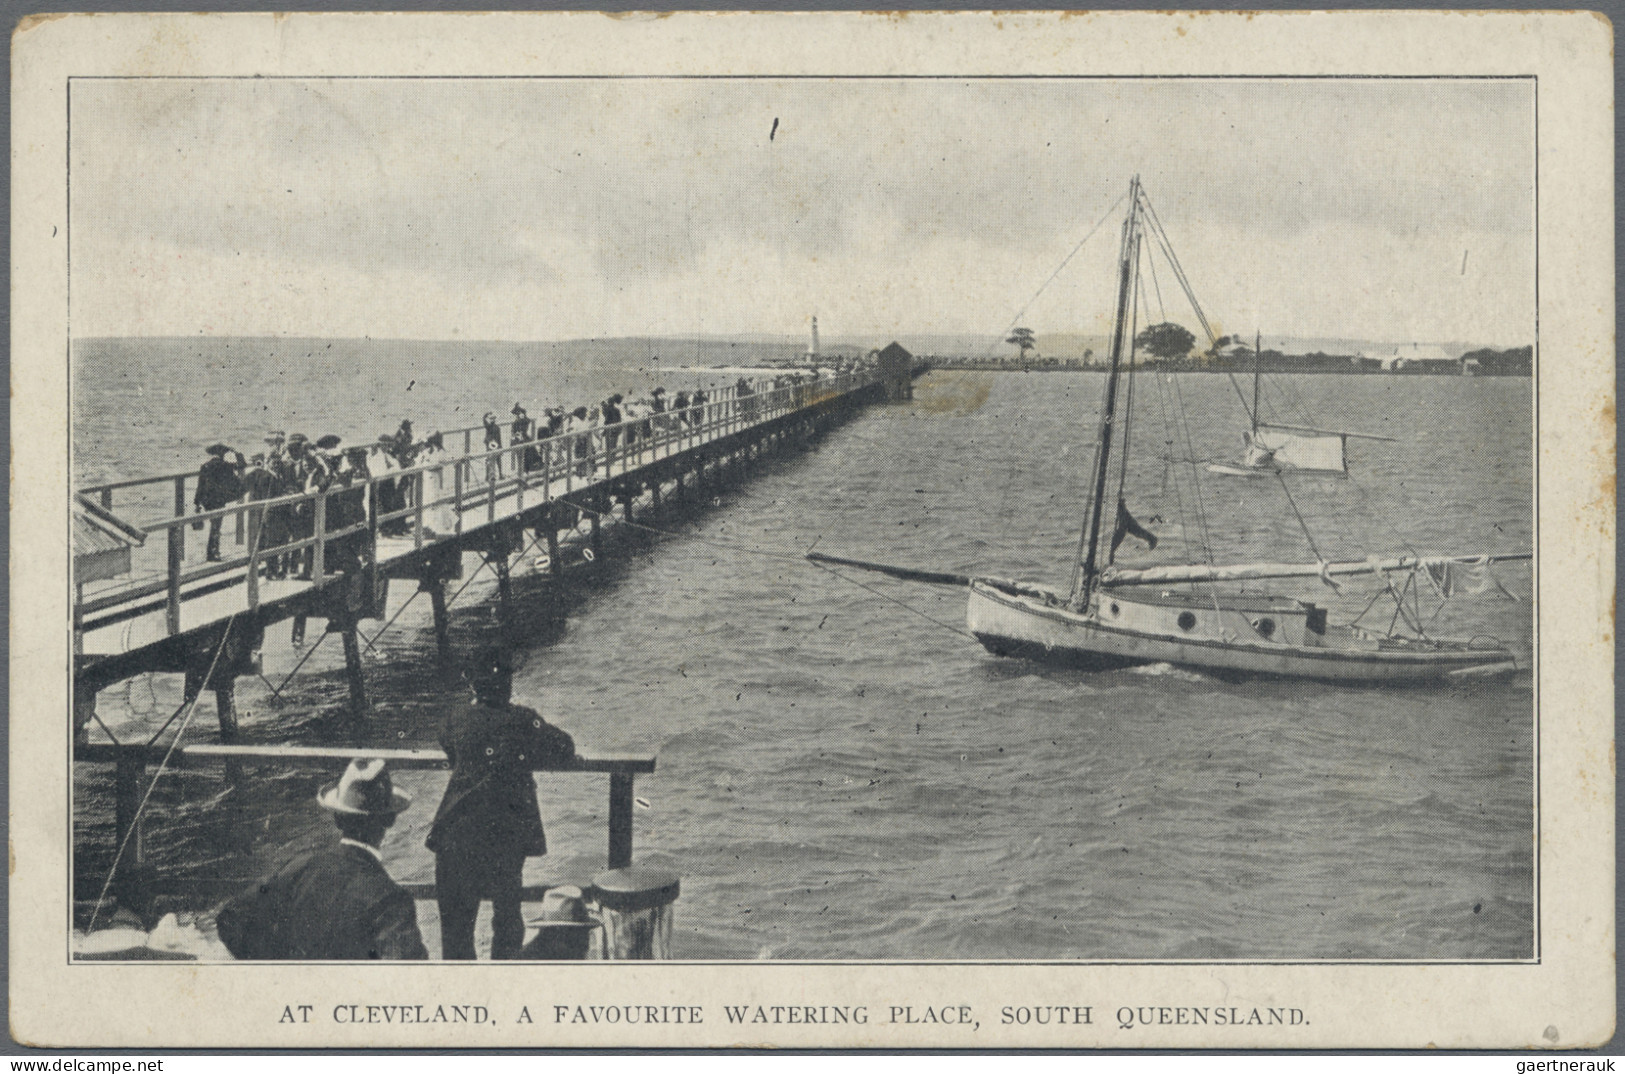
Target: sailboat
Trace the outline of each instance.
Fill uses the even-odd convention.
[[[1285,470],[1347,477],[1347,440],[1353,438],[1392,442],[1395,438],[1343,430],[1327,430],[1305,425],[1293,425],[1264,420],[1261,409],[1261,337],[1255,336],[1252,401],[1248,411],[1252,428],[1243,432],[1244,452],[1240,462],[1218,461],[1208,463],[1208,472],[1228,476],[1263,477]]]
[[[1496,639],[1447,640],[1428,636],[1418,618],[1408,634],[1331,624],[1326,609],[1308,601],[1272,595],[1221,593],[1219,583],[1292,578],[1318,578],[1333,586],[1338,576],[1377,576],[1404,610],[1404,590],[1395,590],[1388,575],[1406,573],[1406,585],[1472,575],[1476,587],[1492,561],[1529,558],[1528,554],[1425,557],[1406,555],[1351,562],[1211,564],[1126,568],[1112,562],[1124,534],[1142,530],[1128,512],[1123,486],[1128,470],[1119,462],[1116,496],[1110,494],[1114,447],[1127,451],[1127,421],[1119,422],[1119,386],[1135,345],[1131,323],[1143,242],[1148,228],[1169,249],[1136,175],[1131,184],[1121,238],[1115,317],[1087,510],[1068,594],[1033,585],[982,578],[969,579],[967,622],[971,633],[991,652],[1095,669],[1160,662],[1216,672],[1362,683],[1412,683],[1509,674],[1517,668],[1514,654]],[[1337,469],[1344,469],[1342,435],[1256,426],[1250,441],[1279,460],[1284,452],[1326,461],[1328,438],[1336,438]]]
[[[968,631],[991,653],[1095,670],[1160,662],[1225,675],[1278,677],[1365,684],[1411,684],[1508,675],[1517,669],[1515,654],[1495,638],[1452,640],[1429,636],[1418,596],[1427,588],[1441,598],[1498,587],[1489,570],[1494,562],[1530,559],[1530,554],[1427,556],[1412,554],[1343,562],[1218,564],[1211,562],[1132,567],[1115,564],[1116,549],[1131,535],[1154,549],[1157,536],[1135,520],[1126,506],[1132,405],[1119,406],[1120,386],[1134,367],[1136,298],[1143,240],[1159,244],[1212,340],[1213,334],[1136,175],[1130,186],[1120,246],[1115,315],[1085,516],[1068,593],[1022,582],[896,567],[811,553],[813,560],[872,569],[915,581],[968,587]],[[1330,623],[1327,609],[1309,601],[1267,594],[1221,591],[1220,585],[1280,579],[1316,579],[1336,589],[1338,578],[1373,577],[1397,608],[1386,631],[1359,627],[1365,612],[1346,625]],[[1343,433],[1258,424],[1256,400],[1251,444],[1273,455],[1272,472],[1290,501],[1283,457],[1344,471]],[[1317,558],[1321,555],[1306,524],[1303,530]]]

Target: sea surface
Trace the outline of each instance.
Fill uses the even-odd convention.
[[[589,580],[555,591],[528,554],[514,574],[525,642],[514,695],[574,735],[581,753],[655,755],[659,770],[636,783],[636,860],[681,874],[674,944],[680,959],[1505,960],[1535,955],[1534,696],[1527,671],[1508,683],[1423,690],[1224,680],[1163,665],[1093,674],[992,657],[964,633],[964,591],[809,565],[803,551],[1067,585],[1104,379],[1096,373],[929,373],[911,403],[871,407],[803,453],[779,455],[709,500],[642,516],[654,532],[616,527],[615,552]],[[1329,375],[1277,378],[1265,390],[1265,414],[1391,438],[1349,440],[1350,479],[1296,476],[1287,483],[1201,473],[1198,505],[1190,462],[1239,455],[1249,383],[1209,374],[1167,380],[1136,377],[1127,506],[1163,540],[1154,553],[1130,538],[1118,553],[1123,564],[1204,559],[1226,560],[1352,558],[1396,552],[1512,552],[1532,547],[1530,380]],[[254,443],[267,427],[370,438],[410,415],[420,434],[523,403],[577,403],[659,382],[674,391],[706,376],[661,370],[646,344],[389,344],[301,340],[291,362],[275,340],[92,341],[80,345],[75,374],[76,470],[84,482],[192,467],[212,439]],[[268,631],[263,680],[239,682],[244,738],[253,742],[428,744],[459,685],[436,668],[427,602],[413,601],[366,656],[374,717],[359,729],[345,719],[340,646],[322,644],[276,699],[270,694],[300,660],[283,623]],[[147,830],[154,865],[172,878],[255,876],[332,834],[311,796],[328,775],[253,766],[236,788],[207,772],[167,773],[154,790]],[[608,780],[604,776],[541,776],[550,855],[530,862],[532,882],[580,882],[603,864]],[[1510,597],[1452,600],[1429,624],[1440,636],[1494,635],[1532,662],[1531,568],[1521,562],[1496,570]],[[94,896],[111,861],[110,769],[81,765],[75,781],[77,890]],[[398,779],[416,798],[383,847],[390,870],[403,880],[432,880],[433,858],[422,845],[445,775],[419,772]],[[155,731],[180,703],[179,676],[146,676],[101,696],[100,714],[120,735]],[[1358,580],[1336,593],[1313,579],[1276,590],[1324,602],[1338,619],[1387,626],[1394,604]],[[468,560],[469,585],[453,605],[453,640],[462,651],[496,634],[491,578]],[[186,731],[188,742],[214,738],[213,706],[205,699]],[[1425,591],[1415,605],[1426,619],[1440,603]],[[436,950],[432,904],[423,904],[426,934]],[[412,594],[397,583],[390,614]]]

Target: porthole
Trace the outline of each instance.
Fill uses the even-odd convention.
[[[1180,613],[1177,620],[1177,624],[1181,630],[1189,631],[1195,628],[1197,620],[1193,613],[1189,611],[1185,611]]]
[[[1276,624],[1274,620],[1268,617],[1263,617],[1253,622],[1254,628],[1259,635],[1267,639],[1272,637],[1276,629]]]
[[[1120,616],[1120,607],[1118,603],[1112,602],[1109,606],[1109,613],[1114,617]]]

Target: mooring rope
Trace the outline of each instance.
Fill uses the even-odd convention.
[[[271,686],[274,700],[280,701],[281,695],[281,690],[285,688],[294,676],[309,658],[324,641],[328,634],[324,631],[316,643],[312,644],[284,679],[279,686]],[[270,687],[270,682],[261,673],[260,678]]]
[[[899,606],[954,634],[975,640],[975,636],[968,631],[935,618],[929,614],[856,579],[843,575],[823,564],[813,560],[807,560],[812,564],[841,580],[847,582]]]
[[[803,552],[781,552],[742,542],[722,541],[667,530],[623,518],[617,523],[671,539],[681,539],[765,558],[808,564],[818,567],[840,580],[856,586],[899,606],[954,634],[976,640],[973,634],[940,620],[905,602],[815,561],[808,560]],[[562,500],[569,505],[590,514],[605,516],[607,512],[597,511]]]
[[[185,717],[166,751],[133,814],[129,826],[117,848],[86,928],[87,934],[93,929],[128,844],[139,829],[139,821],[155,788],[165,771],[174,753],[185,734],[196,711],[197,703],[202,694],[202,687],[185,705]],[[219,644],[201,682],[206,684],[212,675],[229,640],[232,628],[239,613],[234,612],[229,616]]]
[[[367,639],[366,645],[362,649],[363,653],[370,651],[379,638],[393,625],[423,590],[419,589],[414,591],[395,613],[372,637]]]

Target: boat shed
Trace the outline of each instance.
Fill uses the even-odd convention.
[[[80,497],[74,497],[71,529],[74,557],[74,581],[79,584],[113,578],[129,573],[131,569],[131,549],[144,544],[145,532],[94,502]]]
[[[912,398],[912,374],[915,361],[914,356],[897,342],[893,341],[875,355],[879,373],[886,390],[888,399],[894,401]]]

